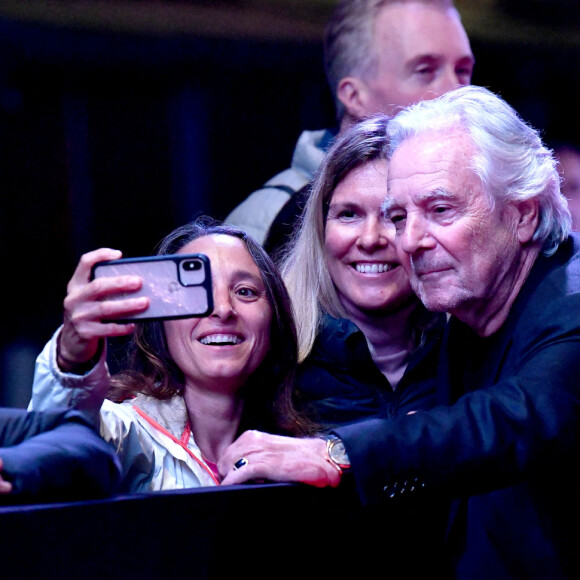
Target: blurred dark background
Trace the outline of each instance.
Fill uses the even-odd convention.
[[[204,213],[220,219],[261,183],[289,165],[295,142],[302,129],[318,129],[334,124],[333,108],[322,67],[321,41],[324,25],[334,2],[330,0],[218,0],[214,1],[78,0],[0,1],[0,250],[4,307],[0,337],[0,406],[27,406],[35,356],[59,324],[66,285],[81,253],[104,245],[120,249],[128,256],[150,254],[159,240],[176,226]],[[577,104],[579,100],[580,6],[574,0],[456,0],[477,61],[473,82],[500,93],[530,123],[541,130],[547,142],[579,141]]]

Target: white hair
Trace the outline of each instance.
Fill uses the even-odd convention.
[[[560,179],[555,158],[551,150],[543,144],[538,131],[529,126],[509,104],[486,88],[474,86],[466,86],[451,91],[431,101],[420,102],[405,109],[394,118],[388,126],[389,144],[389,157],[406,139],[425,132],[452,129],[458,127],[467,131],[477,151],[472,160],[472,169],[480,179],[486,193],[493,203],[517,202],[537,198],[539,203],[539,220],[532,240],[542,243],[544,255],[551,255],[571,231],[571,217],[565,197],[560,193]]]

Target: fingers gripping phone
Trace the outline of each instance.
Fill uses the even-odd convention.
[[[119,317],[115,322],[139,322],[162,319],[171,319],[208,316],[213,310],[213,303],[211,273],[209,258],[203,254],[175,254],[160,256],[129,258],[100,262],[92,267],[92,278],[126,275],[140,276],[144,281],[141,290],[111,296],[110,300],[120,300],[145,296],[149,298],[151,304],[145,311],[125,317]]]

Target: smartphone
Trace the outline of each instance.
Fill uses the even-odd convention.
[[[213,301],[210,262],[205,254],[175,254],[159,256],[128,258],[99,262],[92,267],[92,278],[107,277],[123,275],[139,275],[143,280],[142,288],[138,291],[119,294],[111,297],[112,300],[146,296],[151,301],[148,309],[140,313],[116,319],[115,322],[133,322],[208,316],[213,310]]]

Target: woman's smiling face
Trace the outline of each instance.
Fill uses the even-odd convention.
[[[272,318],[272,309],[266,294],[266,289],[259,269],[241,240],[232,236],[220,234],[204,236],[191,242],[181,249],[180,253],[204,253],[210,259],[213,289],[214,311],[207,317],[165,321],[164,326],[169,350],[173,359],[185,375],[186,385],[193,385],[198,388],[236,392],[259,367],[269,350],[270,330]]]
[[[387,161],[381,159],[366,163],[352,170],[336,187],[331,197],[325,231],[325,249],[328,269],[341,301],[349,317],[355,319],[362,313],[372,311],[389,311],[397,309],[413,295],[408,278],[397,257],[397,251],[386,234],[390,226],[383,217],[380,207],[386,196],[387,186]]]

